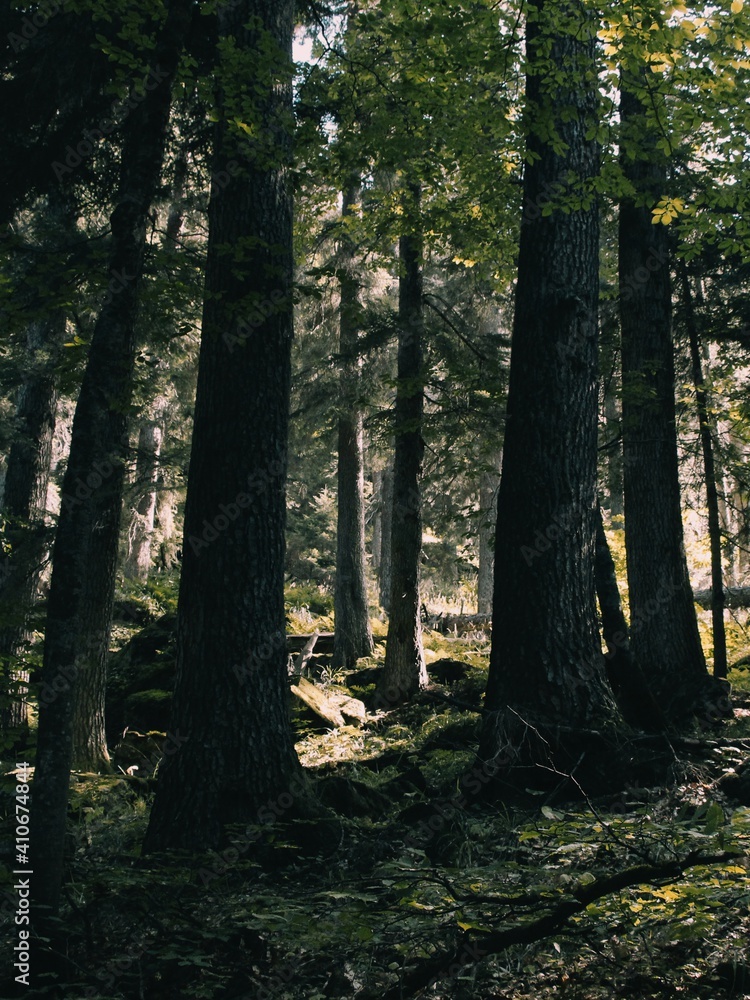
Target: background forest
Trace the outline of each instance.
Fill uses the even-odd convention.
[[[750,996],[750,764],[750,506],[748,382],[750,367],[750,11],[741,0],[691,4],[467,0],[299,3],[289,0],[13,0],[0,8],[0,122],[6,146],[0,165],[0,676],[3,997],[200,998]]]

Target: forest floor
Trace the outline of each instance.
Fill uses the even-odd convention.
[[[422,997],[456,1000],[504,998],[716,998],[750,996],[750,799],[729,799],[721,779],[748,759],[750,711],[742,707],[733,721],[694,735],[695,741],[672,754],[659,784],[634,783],[609,795],[589,799],[567,796],[564,788],[530,792],[512,801],[488,803],[476,789],[479,713],[466,705],[479,707],[489,652],[486,638],[452,639],[434,635],[427,642],[431,662],[446,654],[468,664],[468,675],[450,688],[437,686],[416,703],[372,716],[365,726],[328,730],[302,708],[295,712],[300,760],[338,820],[327,843],[305,842],[305,831],[279,816],[275,823],[261,826],[253,848],[227,855],[139,857],[154,784],[144,777],[74,775],[71,784],[69,863],[63,918],[69,966],[60,994],[67,998],[99,997],[105,1000],[260,1000]],[[3,853],[11,842],[10,808],[14,776],[5,774],[1,790]],[[750,673],[737,670],[732,678],[739,697],[750,692]],[[322,683],[344,680],[324,670]],[[12,929],[1,944],[10,955]]]

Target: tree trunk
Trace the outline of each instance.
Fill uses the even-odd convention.
[[[0,547],[0,603],[3,609],[3,620],[0,626],[0,660],[3,678],[10,679],[9,702],[0,713],[0,728],[3,732],[27,726],[28,711],[25,695],[30,673],[18,665],[28,638],[26,626],[27,616],[38,595],[40,581],[52,539],[52,528],[46,523],[47,499],[58,396],[55,366],[65,337],[66,317],[63,310],[55,307],[46,318],[31,323],[27,334],[29,374],[20,390],[17,413],[18,435],[9,452],[2,507],[4,518],[3,543]]]
[[[693,383],[695,390],[705,480],[711,562],[711,606],[713,641],[714,645],[713,670],[714,677],[724,680],[727,676],[727,653],[724,620],[724,587],[722,563],[722,532],[714,455],[709,399],[702,368],[700,343],[691,288],[684,261],[679,263],[686,324],[689,340]]]
[[[605,416],[608,440],[612,442],[607,453],[607,479],[610,521],[623,517],[623,474],[621,428],[621,422],[617,399],[611,386],[605,400]]]
[[[497,518],[497,494],[500,476],[496,471],[484,471],[481,478],[479,502],[480,500],[478,543],[477,614],[492,615],[492,606],[494,567],[494,535]]]
[[[128,507],[129,523],[127,531],[127,552],[123,565],[123,572],[126,578],[141,582],[147,581],[152,565],[152,546],[159,494],[157,487],[160,477],[159,463],[162,441],[161,421],[163,423],[165,400],[150,400],[151,419],[140,427],[137,448],[134,490],[128,500],[135,505]],[[187,153],[184,147],[178,151],[173,173],[170,204],[162,244],[163,250],[173,255],[180,253],[177,243],[184,221],[184,199],[188,168]],[[177,336],[175,317],[170,317],[170,326]],[[162,535],[165,544],[169,538],[166,531]],[[171,498],[161,498],[171,504]]]
[[[148,579],[151,563],[151,548],[157,499],[155,487],[158,477],[162,432],[158,424],[150,423],[141,426],[139,433],[136,464],[136,476],[135,489],[140,495],[133,509],[131,522],[128,534],[128,551],[123,567],[124,575],[129,579],[144,582]]]
[[[665,157],[656,150],[655,126],[647,120],[646,106],[634,92],[641,86],[641,75],[625,79],[621,97],[621,118],[623,126],[622,169],[638,194],[638,200],[622,200],[619,221],[619,267],[623,381],[622,401],[626,543],[633,654],[648,677],[650,687],[668,719],[675,721],[696,709],[705,695],[707,675],[684,551],[675,418],[673,349],[671,330],[671,288],[667,226],[652,223],[651,207],[661,197],[666,181]],[[655,138],[642,142],[650,127]]]
[[[337,517],[337,545],[334,602],[335,627],[334,668],[353,668],[358,658],[370,655],[374,648],[369,616],[365,567],[365,532],[363,446],[363,419],[358,398],[360,361],[358,353],[359,315],[358,284],[354,274],[354,249],[346,233],[341,268],[340,309],[340,340],[339,349],[341,357],[340,392],[342,407],[338,420]],[[352,214],[358,202],[360,189],[358,182],[343,193],[343,221]]]
[[[381,527],[380,534],[381,542],[379,558],[379,601],[382,608],[389,614],[391,606],[391,590],[392,568],[391,552],[393,509],[393,467],[390,459],[382,471],[382,488],[380,496],[380,509]]]
[[[379,581],[380,564],[382,543],[382,513],[381,509],[383,484],[383,471],[379,469],[374,469],[372,479],[372,498],[373,506],[371,552],[371,566]]]
[[[107,763],[104,729],[104,669],[111,620],[127,443],[127,411],[132,389],[135,354],[134,330],[148,215],[160,175],[170,107],[171,84],[190,19],[191,5],[185,0],[173,0],[154,55],[160,78],[126,119],[117,205],[111,217],[110,285],[97,320],[73,424],[70,453],[62,490],[62,502],[54,550],[39,708],[38,748],[33,788],[31,848],[35,871],[33,885],[37,912],[57,909],[62,879],[69,773],[72,762],[91,770]],[[90,709],[86,720],[76,707],[79,703]]]
[[[387,704],[394,704],[426,686],[428,682],[421,633],[419,590],[419,572],[422,547],[422,503],[420,477],[424,448],[422,429],[424,398],[423,340],[424,324],[420,190],[417,184],[409,184],[406,190],[404,218],[412,230],[401,237],[399,245],[400,264],[397,386],[395,410],[395,440],[391,534],[391,591],[385,665],[378,692]]]
[[[196,404],[185,516],[182,571],[178,611],[177,682],[173,700],[172,729],[185,743],[162,763],[144,851],[180,848],[202,852],[225,842],[227,824],[266,822],[266,814],[295,815],[308,799],[290,791],[302,775],[293,744],[289,713],[284,598],[284,533],[293,300],[292,207],[290,160],[292,0],[246,0],[219,8],[220,50],[252,68],[229,92],[219,89],[212,176],[230,180],[222,187],[213,182],[209,211],[209,245]],[[253,130],[253,145],[232,123],[239,115]],[[232,64],[219,60],[218,80],[233,71]]]
[[[548,28],[549,15],[559,23],[560,11],[543,0],[534,0],[527,22],[527,112],[529,128],[507,412],[496,534],[492,645],[485,717],[480,752],[487,762],[498,758],[514,725],[506,707],[550,731],[562,721],[569,727],[597,727],[618,717],[606,677],[597,626],[594,572],[598,411],[597,366],[599,221],[596,200],[566,213],[554,206],[572,171],[583,183],[599,174],[599,147],[585,135],[597,122],[596,84],[584,84],[581,76],[594,74],[596,24],[568,3],[563,8],[571,17],[570,35]],[[548,58],[558,67],[574,65],[578,71],[566,88],[546,82]],[[567,149],[557,154],[538,132],[552,126]]]
[[[619,707],[625,720],[649,731],[661,731],[666,723],[649,689],[645,676],[633,657],[630,648],[627,624],[622,607],[614,562],[609,548],[600,506],[597,511],[595,562],[595,575],[597,595],[602,621],[602,637],[607,650],[605,655],[608,677]]]

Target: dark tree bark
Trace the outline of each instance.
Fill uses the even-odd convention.
[[[611,443],[606,455],[607,465],[607,482],[610,519],[622,518],[624,512],[623,501],[623,467],[622,454],[621,423],[618,403],[612,386],[605,399],[605,415],[608,439]]]
[[[369,616],[365,567],[365,524],[363,456],[363,417],[358,399],[359,377],[358,337],[359,333],[359,288],[354,272],[354,251],[349,236],[345,233],[340,282],[340,335],[339,352],[341,356],[340,395],[342,408],[338,421],[337,514],[337,545],[334,599],[335,633],[333,664],[334,668],[352,668],[358,658],[370,655],[374,648]],[[358,182],[345,191],[343,197],[343,218],[350,216],[358,203],[360,190]]]
[[[152,422],[142,425],[139,431],[136,462],[135,487],[139,495],[132,512],[131,521],[128,533],[128,551],[123,567],[123,572],[129,579],[145,582],[148,578],[151,565],[151,549],[157,498],[155,486],[158,478],[162,433],[158,424]]]
[[[180,750],[162,761],[144,851],[180,848],[202,851],[219,846],[226,838],[226,824],[264,822],[270,806],[289,817],[307,806],[289,718],[284,599],[285,496],[293,307],[292,198],[290,171],[292,0],[244,0],[219,7],[220,42],[234,41],[231,51],[248,66],[240,86],[235,67],[219,63],[218,121],[214,142],[213,177],[230,178],[223,189],[214,182],[209,206],[209,245],[200,360],[187,498],[178,620],[178,670],[171,727],[180,739]],[[248,105],[255,108],[254,135],[264,137],[251,145],[230,122]]]
[[[624,473],[624,500],[632,649],[667,719],[678,720],[699,706],[705,694],[708,677],[700,640],[683,541],[674,398],[674,364],[671,325],[671,287],[667,226],[653,224],[651,208],[663,194],[667,166],[648,130],[656,128],[646,116],[651,97],[646,91],[645,74],[624,75],[621,102],[623,171],[638,195],[621,203],[619,221],[619,267],[623,381],[622,404]]]
[[[602,620],[602,638],[607,650],[605,654],[607,674],[621,712],[626,720],[649,731],[661,731],[665,726],[665,721],[650,691],[644,674],[633,657],[630,647],[628,629],[621,602],[615,567],[607,540],[601,510],[598,506],[597,513],[595,560],[595,575],[597,596]]]
[[[19,667],[19,660],[28,639],[26,624],[28,614],[38,594],[40,580],[52,540],[52,528],[46,523],[47,499],[58,396],[55,366],[65,337],[66,317],[62,309],[54,307],[48,316],[30,324],[27,336],[29,374],[20,390],[17,413],[18,436],[9,452],[2,507],[4,518],[3,544],[0,548],[0,605],[3,609],[0,631],[0,659],[3,677],[11,681],[9,704],[0,713],[0,727],[5,731],[26,726],[28,719],[28,710],[24,695],[29,678],[29,671]]]
[[[497,518],[497,494],[499,483],[499,472],[485,471],[481,478],[479,502],[480,501],[478,541],[477,613],[491,615],[494,577],[494,535]]]
[[[62,503],[54,550],[39,708],[38,748],[33,788],[31,848],[35,872],[33,882],[36,910],[40,915],[57,909],[62,879],[67,799],[71,762],[93,769],[107,763],[104,729],[104,667],[110,629],[127,445],[127,411],[132,389],[135,349],[135,321],[148,215],[160,175],[169,116],[171,84],[189,24],[191,5],[187,0],[173,0],[153,57],[162,77],[126,119],[117,205],[111,218],[110,286],[97,320],[73,424],[70,453],[62,489]],[[74,727],[74,707],[79,700],[91,708],[85,727],[79,713]]]
[[[390,460],[384,468],[382,473],[380,503],[380,542],[378,576],[380,605],[388,614],[391,604],[391,553],[393,506],[393,468]]]
[[[400,238],[399,317],[397,385],[395,411],[395,440],[391,537],[391,590],[385,664],[378,692],[388,704],[394,704],[427,686],[428,681],[421,635],[419,589],[419,571],[422,548],[422,503],[420,479],[424,447],[422,428],[424,401],[424,361],[423,356],[424,322],[420,193],[418,185],[412,184],[406,188],[404,216],[412,230]]]
[[[598,262],[599,240],[598,206],[593,196],[567,214],[554,205],[572,171],[584,185],[599,173],[599,148],[586,134],[597,118],[596,84],[584,83],[594,72],[596,23],[582,15],[574,4],[554,5],[537,0],[530,6],[527,27],[528,158],[526,162],[507,415],[496,534],[492,649],[480,754],[488,761],[496,758],[506,741],[507,707],[544,726],[592,727],[613,721],[616,711],[607,682],[597,627],[593,548],[596,528]],[[550,58],[556,67],[566,66],[567,88],[547,83],[548,75],[540,72]],[[566,150],[556,154],[543,135],[552,123]],[[550,26],[568,20],[566,33]]]
[[[690,283],[685,263],[680,262],[680,273],[686,324],[689,340],[693,383],[695,389],[699,428],[706,486],[706,495],[711,562],[711,608],[714,651],[713,658],[713,675],[719,679],[725,679],[728,671],[726,637],[724,619],[724,584],[722,562],[722,530],[716,472],[709,400],[702,367],[700,339]]]

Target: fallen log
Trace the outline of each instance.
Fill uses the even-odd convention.
[[[724,606],[728,608],[750,608],[750,587],[727,587],[724,591]],[[712,589],[694,591],[694,602],[704,609],[711,609]]]
[[[290,690],[317,715],[325,721],[337,728],[346,725],[346,719],[353,720],[361,724],[366,723],[366,711],[364,703],[348,695],[331,689],[323,690],[304,677],[300,677],[298,684],[291,686]]]
[[[297,657],[294,663],[294,673],[301,676],[305,671],[307,665],[312,657],[320,633],[316,631],[311,636]]]
[[[432,630],[445,634],[452,633],[456,635],[462,635],[478,633],[489,636],[491,632],[491,615],[483,614],[470,615],[466,614],[449,614],[431,615],[423,613],[423,623]]]
[[[317,632],[316,653],[322,655],[330,655],[333,653],[334,641],[334,632]],[[286,639],[287,652],[290,654],[297,654],[301,652],[312,637],[312,634],[291,635],[287,634]]]

